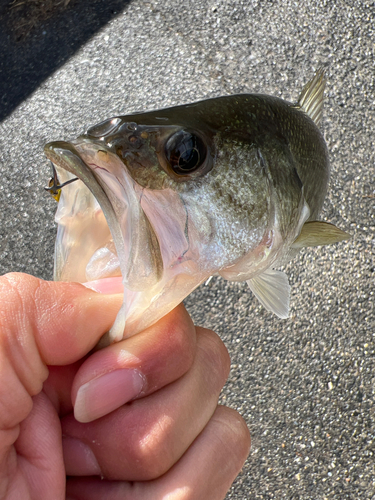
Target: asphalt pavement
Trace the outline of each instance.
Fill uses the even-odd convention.
[[[351,233],[351,240],[328,247],[303,250],[286,268],[292,288],[290,319],[280,321],[262,308],[246,285],[216,278],[187,297],[186,304],[196,323],[213,329],[223,338],[232,358],[232,370],[220,401],[238,410],[246,420],[252,435],[252,450],[227,499],[367,500],[375,497],[375,312],[374,308],[375,246],[375,3],[367,0],[308,1],[222,0],[136,0],[130,2],[89,2],[72,0],[62,14],[40,22],[19,41],[12,39],[11,30],[1,32],[4,41],[0,54],[1,114],[0,133],[0,272],[23,271],[51,280],[53,263],[55,201],[43,191],[51,172],[42,147],[48,141],[75,137],[89,126],[113,115],[158,108],[226,94],[252,92],[271,94],[293,101],[318,67],[326,66],[328,78],[323,123],[332,166],[330,187],[321,218]]]

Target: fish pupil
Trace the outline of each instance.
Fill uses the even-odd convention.
[[[178,164],[179,168],[180,168],[187,171],[194,169],[199,162],[200,157],[199,152],[197,149],[193,148],[189,149],[182,153],[179,159]]]
[[[165,148],[166,157],[174,173],[178,175],[186,175],[195,171],[202,165],[206,157],[206,148],[201,138],[196,135],[184,130],[180,130],[174,134],[167,140]]]

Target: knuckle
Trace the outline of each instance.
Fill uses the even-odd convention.
[[[6,297],[14,298],[14,296],[19,297],[20,292],[25,288],[26,281],[28,281],[29,276],[19,273],[12,272],[4,275],[0,277],[0,284],[2,295]]]
[[[42,389],[43,377],[46,373],[46,369],[41,363],[39,358],[35,352],[33,340],[31,335],[28,315],[30,307],[29,297],[38,285],[38,279],[19,273],[9,273],[0,277],[0,361],[3,379],[7,383],[0,388],[1,407],[0,412],[0,425],[5,428],[13,427],[26,417],[31,410],[32,404],[31,396],[35,395]]]
[[[182,323],[179,327],[175,329],[172,342],[173,342],[173,352],[179,360],[180,368],[184,373],[189,369],[193,362],[196,350],[195,336],[192,335],[192,327],[188,324]]]
[[[168,430],[169,424],[160,420],[154,425],[145,431],[142,436],[139,435],[127,443],[131,462],[136,464],[137,476],[137,480],[150,480],[158,478],[168,470],[174,459],[170,455],[170,443],[168,443]]]
[[[152,351],[153,356],[148,358],[148,365],[151,372],[158,374],[157,380],[158,387],[175,380],[185,374],[192,367],[196,353],[196,330],[190,318],[185,310],[180,307],[172,311],[154,326],[151,330],[147,330],[142,334],[148,346],[148,352]],[[149,339],[151,332],[152,336],[151,345]]]
[[[30,288],[29,277],[20,273],[9,273],[0,277],[0,293],[2,298],[0,308],[0,321],[3,337],[6,333],[10,334],[9,330],[18,329],[21,325],[18,324],[22,319],[27,308],[27,295],[25,294],[25,290]]]
[[[224,344],[215,332],[200,327],[197,331],[199,335],[198,339],[198,344],[201,354],[204,358],[204,364],[206,367],[206,371],[212,383],[214,383],[218,390],[220,391],[224,385],[229,375],[230,367],[230,359],[229,354]]]
[[[11,272],[0,277],[0,294],[2,299],[0,306],[0,322],[4,322],[13,328],[17,328],[23,330],[26,325],[26,319],[32,317],[35,309],[37,291],[43,282],[39,279],[23,273]]]
[[[236,410],[223,406],[218,406],[213,418],[216,424],[219,426],[219,430],[217,434],[220,438],[221,445],[225,446],[227,456],[231,458],[231,462],[235,468],[240,469],[248,456],[251,444],[250,432],[243,417]]]

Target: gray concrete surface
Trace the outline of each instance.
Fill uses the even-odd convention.
[[[304,83],[322,63],[329,68],[323,125],[332,163],[332,178],[322,217],[354,235],[349,242],[304,251],[286,268],[292,287],[291,318],[282,322],[262,309],[245,284],[232,284],[216,278],[196,291],[185,301],[196,322],[217,331],[228,347],[233,362],[230,377],[220,400],[241,412],[252,433],[252,453],[227,497],[231,499],[375,499],[374,445],[375,320],[374,301],[375,209],[374,154],[375,106],[374,76],[375,5],[368,1],[264,1],[134,0],[29,96],[0,125],[1,156],[0,203],[0,272],[15,270],[51,278],[55,229],[53,219],[55,204],[43,191],[50,169],[41,149],[48,140],[69,138],[109,116],[136,110],[151,109],[236,92],[264,92],[295,101]]]

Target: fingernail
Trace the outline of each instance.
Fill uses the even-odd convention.
[[[89,422],[105,415],[113,411],[134,398],[141,392],[144,384],[144,377],[138,370],[130,369],[122,369],[108,373],[81,386],[78,391],[74,406],[74,414],[77,421],[84,422]]]
[[[63,436],[62,444],[63,446],[63,451],[66,473],[69,474],[82,476],[101,475],[101,471],[95,456],[90,447],[78,439],[72,438],[67,436]]]
[[[122,277],[115,277],[113,278],[105,278],[98,280],[90,281],[83,284],[85,287],[102,294],[124,294],[124,287],[122,283]]]

